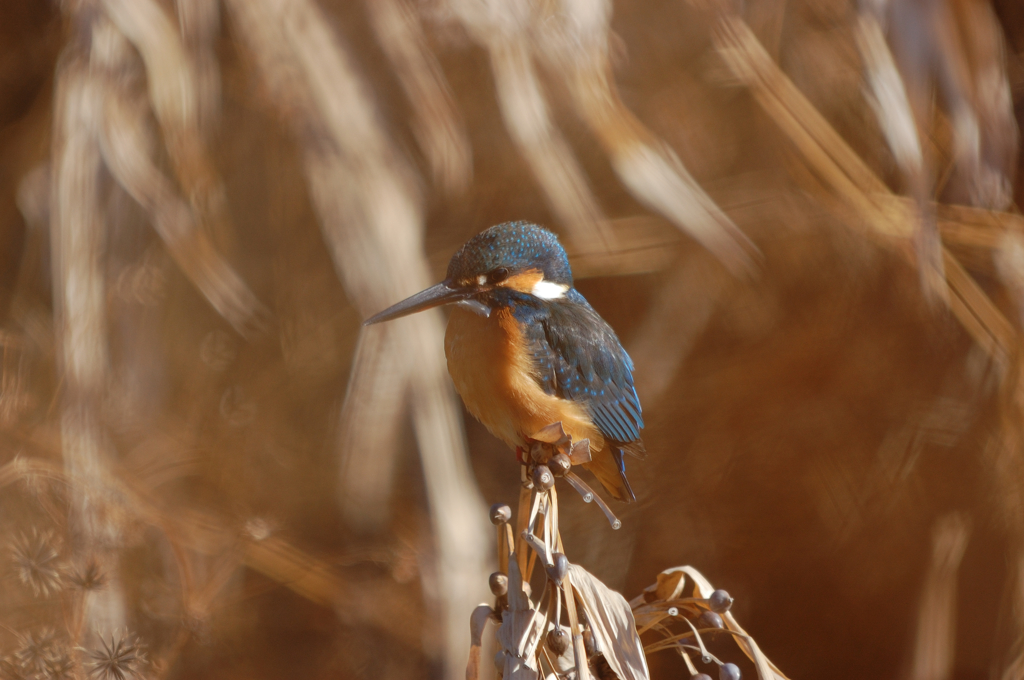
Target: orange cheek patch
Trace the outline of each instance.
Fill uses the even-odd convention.
[[[543,272],[537,269],[530,269],[510,277],[497,285],[525,293],[530,293],[536,284],[544,278]]]

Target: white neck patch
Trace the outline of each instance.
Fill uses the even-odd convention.
[[[542,279],[535,284],[531,290],[532,295],[539,298],[549,300],[563,298],[569,286],[548,281]]]

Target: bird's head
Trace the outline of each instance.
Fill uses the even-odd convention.
[[[509,222],[492,227],[471,238],[452,256],[445,280],[390,307],[367,320],[366,325],[389,320],[445,304],[460,303],[468,305],[480,314],[487,315],[494,301],[504,294],[528,295],[543,300],[560,299],[573,285],[571,270],[565,251],[554,234],[534,224],[526,222]]]

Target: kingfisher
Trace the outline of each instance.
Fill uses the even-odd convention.
[[[569,260],[556,235],[535,224],[520,221],[494,225],[470,239],[451,258],[445,279],[367,319],[365,325],[386,321],[445,304],[454,304],[446,329],[445,351],[449,373],[469,412],[493,434],[521,454],[529,445],[531,435],[558,421],[572,440],[589,439],[592,460],[584,465],[614,498],[627,503],[636,499],[626,477],[624,455],[641,458],[645,452],[639,431],[644,427],[642,411],[632,376],[635,366],[610,326],[574,287]]]

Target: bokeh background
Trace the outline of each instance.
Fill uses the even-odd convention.
[[[444,372],[441,311],[363,330],[361,319],[443,277],[449,254],[480,229],[507,220],[529,219],[559,232],[571,256],[578,287],[617,331],[636,363],[649,457],[628,467],[640,502],[616,507],[625,527],[613,533],[595,507],[563,493],[562,524],[570,557],[631,598],[667,567],[690,563],[736,598],[734,614],[789,677],[1024,678],[1024,451],[1020,353],[1024,287],[1024,226],[1018,145],[1024,106],[1024,7],[1016,0],[629,0],[363,0],[6,0],[0,4],[0,528],[0,677],[108,677],[116,642],[123,674],[157,678],[462,678],[472,607],[486,598],[494,545],[486,505],[517,498],[519,471],[512,454],[463,411]],[[686,677],[681,663],[652,658],[654,677]]]

